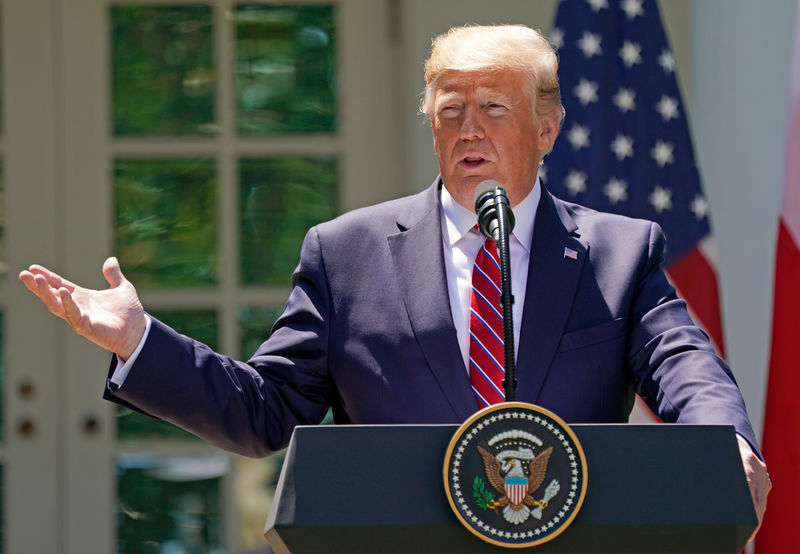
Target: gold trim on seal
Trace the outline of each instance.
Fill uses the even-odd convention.
[[[448,502],[453,512],[465,528],[484,541],[499,546],[509,548],[527,548],[547,542],[555,538],[567,529],[579,512],[586,494],[588,475],[588,469],[585,454],[573,430],[556,414],[542,407],[522,402],[503,402],[485,408],[475,413],[463,423],[454,434],[447,448],[444,460],[443,473],[443,482]],[[546,536],[531,542],[519,543],[509,543],[496,540],[486,536],[475,530],[470,523],[466,521],[457,507],[451,494],[449,483],[449,472],[451,457],[456,446],[464,434],[472,425],[476,421],[485,417],[495,411],[513,409],[513,408],[526,410],[535,412],[555,421],[570,438],[574,444],[580,459],[582,471],[582,484],[579,496],[574,508],[567,519],[555,530]]]

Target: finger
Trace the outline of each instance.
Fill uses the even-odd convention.
[[[45,305],[49,311],[58,316],[63,318],[63,309],[59,298],[56,294],[56,292],[42,275],[35,275],[34,278],[35,289],[31,289]]]
[[[37,291],[34,274],[27,270],[24,270],[19,273],[19,278],[28,289],[32,292],[36,293]]]
[[[122,272],[116,257],[110,257],[104,262],[102,270],[104,276],[111,287],[116,287],[125,282],[126,280]]]
[[[79,332],[83,330],[80,325],[82,317],[81,312],[73,300],[69,291],[64,288],[60,288],[57,292],[58,298],[59,296],[63,308],[64,318],[70,325],[74,329]]]
[[[51,287],[55,289],[62,287],[64,287],[71,291],[75,290],[75,284],[63,278],[56,273],[38,264],[30,265],[29,272],[35,275],[39,275],[45,278]]]

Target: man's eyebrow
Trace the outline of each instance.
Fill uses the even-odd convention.
[[[496,99],[508,104],[512,104],[512,99],[507,94],[492,88],[486,87],[478,87],[476,91],[476,96],[481,97],[488,97]]]
[[[462,98],[462,96],[460,93],[453,91],[448,91],[450,92],[445,92],[438,94],[435,100],[435,104],[437,105],[455,100]]]

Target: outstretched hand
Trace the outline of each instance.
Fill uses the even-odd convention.
[[[27,270],[21,272],[19,277],[28,289],[41,299],[50,312],[65,320],[74,331],[100,346],[126,359],[130,357],[144,333],[146,326],[146,317],[134,287],[123,275],[116,258],[112,257],[105,261],[102,272],[110,287],[104,290],[94,290],[81,287],[61,277],[55,273],[40,265],[33,265]]]

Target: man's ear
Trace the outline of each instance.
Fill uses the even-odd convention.
[[[537,147],[540,151],[549,152],[552,148],[560,129],[561,119],[560,113],[558,109],[552,109],[547,113],[538,116],[539,128],[539,134],[537,140]]]

